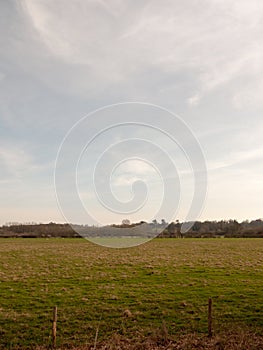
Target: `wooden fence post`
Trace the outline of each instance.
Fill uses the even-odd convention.
[[[56,340],[57,326],[56,328],[57,324],[57,307],[56,305],[53,309],[53,314],[52,331],[52,348],[55,349],[56,347]]]
[[[211,337],[212,337],[212,300],[210,297],[208,300],[208,336]]]

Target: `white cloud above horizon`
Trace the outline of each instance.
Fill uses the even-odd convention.
[[[148,102],[163,106],[180,115],[198,137],[206,157],[209,177],[209,193],[203,218],[217,219],[233,217],[240,219],[262,217],[263,201],[263,188],[261,181],[263,153],[261,136],[263,131],[262,115],[263,109],[263,3],[259,0],[207,0],[183,2],[169,0],[165,2],[144,0],[139,3],[132,1],[75,0],[66,4],[61,0],[15,0],[1,3],[0,10],[3,15],[0,42],[0,149],[2,213],[0,223],[7,221],[44,221],[43,208],[48,208],[45,221],[52,221],[60,217],[52,187],[54,166],[57,150],[65,134],[76,121],[96,108],[117,102],[130,101]],[[116,184],[128,184],[146,174],[148,170],[133,164],[119,179],[115,179]],[[97,148],[92,149],[92,159],[96,160],[97,151],[104,148],[103,138]],[[24,197],[29,211],[23,208],[21,200],[17,201],[15,196]],[[13,202],[13,211],[4,208],[8,198],[9,208]],[[11,198],[5,188],[13,188]],[[43,195],[38,193],[37,187],[46,191]],[[90,128],[96,127],[91,118]],[[188,172],[181,166],[181,174]],[[237,197],[238,187],[242,196]],[[250,204],[244,209],[246,201]]]

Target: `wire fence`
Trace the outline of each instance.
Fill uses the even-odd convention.
[[[147,310],[147,305],[136,305],[126,303],[126,309],[117,303],[111,308],[106,302],[104,307],[98,308],[96,314],[91,314],[85,302],[78,306],[63,304],[56,306],[39,306],[25,311],[25,307],[14,305],[14,310],[0,308],[0,349],[34,348],[41,346],[48,348],[64,348],[75,346],[93,344],[98,341],[109,339],[116,333],[127,337],[142,334],[146,335],[161,327],[164,322],[168,333],[175,335],[179,333],[205,333],[210,337],[226,327],[251,326],[262,325],[262,313],[255,311],[247,312],[246,317],[231,311],[229,304],[222,312],[222,305],[218,306],[217,302],[209,298],[205,303],[194,305],[185,301],[175,303],[174,308],[168,308],[160,303],[156,305],[155,309]]]

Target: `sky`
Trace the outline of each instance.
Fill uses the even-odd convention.
[[[233,219],[241,220],[261,218],[263,206],[263,117],[263,2],[259,0],[168,0],[164,1],[76,0],[66,3],[62,0],[11,0],[0,2],[0,225],[9,222],[50,222],[113,223],[127,217],[132,221],[165,217],[169,220],[186,220],[195,192],[199,193],[197,209],[192,219],[208,220]],[[78,214],[84,207],[88,213],[87,217]]]

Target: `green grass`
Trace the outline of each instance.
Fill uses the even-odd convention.
[[[83,239],[0,239],[0,348],[7,349],[24,348],[50,344],[52,309],[53,305],[58,305],[58,345],[72,345],[92,343],[99,325],[98,341],[105,340],[116,333],[132,338],[140,334],[148,335],[161,326],[164,320],[170,334],[193,332],[206,332],[207,324],[207,297],[213,297],[215,331],[224,327],[248,327],[257,332],[263,325],[262,313],[263,307],[263,240],[259,239],[157,239],[137,247],[126,249],[112,249],[94,245]],[[125,317],[123,313],[127,308],[133,316]]]

